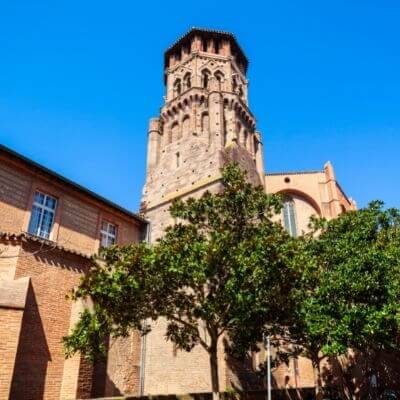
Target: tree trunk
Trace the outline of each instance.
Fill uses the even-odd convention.
[[[213,400],[219,400],[220,398],[219,387],[218,364],[217,343],[212,340],[212,341],[209,352],[210,361],[211,381],[212,390],[213,396]]]
[[[314,372],[315,390],[316,400],[322,400],[323,396],[322,387],[322,382],[320,366],[320,361],[317,355],[313,357],[312,362]]]

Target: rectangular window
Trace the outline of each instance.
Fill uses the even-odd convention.
[[[102,221],[101,232],[101,247],[108,247],[113,245],[116,244],[117,234],[117,226],[113,224],[106,221]]]
[[[56,199],[46,194],[37,191],[35,193],[32,208],[30,221],[28,229],[28,232],[33,235],[41,237],[45,239],[49,239],[52,227],[54,222],[55,216],[55,212],[57,203]]]

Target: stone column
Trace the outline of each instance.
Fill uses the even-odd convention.
[[[261,135],[260,131],[255,133],[255,138],[258,144],[256,150],[255,154],[256,164],[256,168],[261,180],[261,181],[264,186],[265,178],[264,166],[263,155],[263,145],[261,139]]]
[[[159,156],[160,138],[160,122],[158,118],[152,118],[150,120],[148,134],[147,160],[147,174],[151,173],[154,168],[157,164]]]

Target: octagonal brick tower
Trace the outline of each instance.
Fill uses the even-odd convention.
[[[165,53],[164,78],[166,89],[165,102],[161,108],[159,117],[150,120],[148,136],[147,176],[143,194],[142,211],[151,223],[151,242],[162,236],[166,227],[172,223],[168,210],[172,200],[176,198],[198,197],[206,190],[213,192],[220,190],[220,170],[227,161],[236,160],[248,173],[248,177],[254,184],[264,184],[263,160],[260,134],[256,130],[255,119],[248,107],[248,83],[246,76],[248,60],[231,33],[193,28],[169,48]],[[153,394],[206,392],[211,390],[208,354],[198,345],[189,353],[176,351],[171,343],[165,341],[165,321],[160,320],[152,326],[152,332],[147,336],[144,352],[144,394]],[[220,388],[225,389],[233,380],[225,361],[221,345],[219,353],[220,363]]]
[[[152,240],[161,236],[166,226],[170,223],[168,211],[171,200],[177,197],[197,196],[206,190],[219,190],[220,169],[228,159],[237,160],[247,172],[250,180],[258,184],[264,184],[262,147],[260,134],[256,130],[256,123],[248,105],[248,82],[246,78],[248,60],[231,33],[193,28],[172,45],[165,53],[164,80],[166,89],[165,102],[161,108],[159,117],[150,119],[148,137],[147,176],[143,194],[143,211],[152,224],[151,233]]]

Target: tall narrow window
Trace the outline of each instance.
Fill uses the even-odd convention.
[[[222,72],[220,71],[216,71],[214,75],[216,79],[218,87],[218,90],[222,90],[222,85],[224,80],[224,76]]]
[[[209,85],[210,72],[207,70],[203,70],[202,73],[202,87],[206,89],[208,89]]]
[[[187,90],[191,88],[191,74],[189,72],[184,76],[183,80],[184,86],[184,90]]]
[[[180,165],[180,154],[178,151],[176,154],[176,167],[178,168]]]
[[[293,199],[290,197],[286,197],[284,198],[283,207],[283,214],[284,226],[287,231],[291,236],[296,237],[297,235],[296,219],[295,206]]]
[[[201,132],[204,133],[208,132],[209,130],[209,114],[207,113],[203,113],[201,119]]]
[[[101,247],[109,247],[115,244],[117,239],[117,229],[116,225],[106,221],[102,221],[101,232],[101,238],[100,236]]]
[[[178,79],[174,82],[173,88],[174,92],[174,97],[175,97],[181,94],[181,81],[182,80]]]
[[[46,194],[37,191],[34,196],[34,201],[32,207],[31,216],[28,231],[30,234],[44,238],[49,239],[55,216],[55,212],[57,203],[56,199]]]

